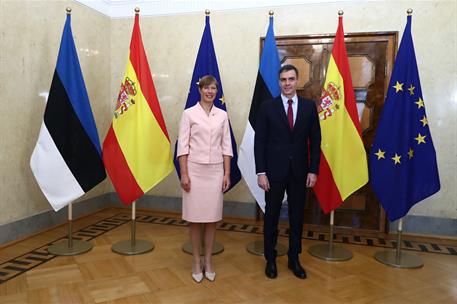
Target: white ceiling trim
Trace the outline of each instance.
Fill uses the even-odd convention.
[[[74,0],[101,13],[112,18],[120,18],[133,17],[135,7],[139,7],[141,11],[142,16],[172,15],[203,12],[207,9],[214,11],[234,10],[256,8],[275,7],[305,4],[340,3],[338,2],[358,2],[356,1],[334,0],[323,0],[319,1],[313,0],[265,0],[261,1],[255,0],[215,0],[211,1],[207,0],[132,0],[128,1],[124,0]]]

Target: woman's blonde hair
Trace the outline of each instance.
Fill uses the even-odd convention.
[[[218,82],[214,76],[210,75],[206,75],[202,77],[201,77],[198,84],[199,89],[201,89],[206,86],[211,84],[215,84],[217,89],[218,89],[219,85]]]

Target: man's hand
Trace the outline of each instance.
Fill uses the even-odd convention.
[[[306,187],[309,188],[313,188],[316,183],[317,179],[317,175],[313,173],[308,173],[306,183]]]
[[[259,174],[258,177],[258,186],[264,190],[264,191],[268,192],[270,188],[269,182],[267,177],[266,174]]]

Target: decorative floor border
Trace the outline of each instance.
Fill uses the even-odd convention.
[[[0,284],[4,283],[9,280],[55,258],[57,256],[48,253],[47,248],[51,245],[66,240],[65,236],[45,245],[32,250],[27,253],[12,259],[0,265]],[[73,238],[77,240],[89,241],[114,229],[130,221],[130,214],[122,212],[85,227],[73,233]],[[388,248],[396,248],[397,241],[378,237],[368,237],[364,236],[339,233],[334,233],[334,242],[341,243]],[[402,240],[402,250],[406,250],[450,255],[457,256],[457,246],[445,245],[429,242],[420,241]],[[142,214],[136,214],[136,222],[155,224],[179,226],[187,226],[187,222],[183,220],[171,217],[157,216]],[[259,234],[263,234],[263,225],[257,225],[232,223],[223,221],[217,224],[217,230],[238,232]],[[328,233],[320,232],[309,230],[304,230],[303,235],[303,239],[323,241],[328,241]],[[278,236],[288,236],[289,229],[285,227],[279,227]]]

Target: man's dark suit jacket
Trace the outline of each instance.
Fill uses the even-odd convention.
[[[281,97],[281,95],[276,98],[263,102],[258,112],[255,129],[255,139],[254,148],[256,167],[256,173],[266,172],[269,181],[276,182],[284,181],[292,175],[296,180],[305,182],[308,173],[313,173],[318,174],[320,157],[321,131],[316,107],[313,101],[298,97],[297,113],[293,131],[291,131],[289,125],[287,117]],[[309,143],[309,156],[308,153],[308,141]]]

